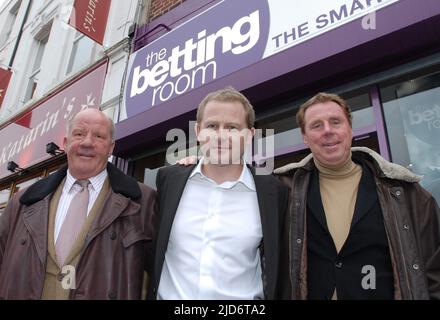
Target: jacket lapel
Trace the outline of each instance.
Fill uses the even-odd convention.
[[[32,205],[25,207],[23,214],[23,221],[35,245],[36,250],[39,257],[44,266],[46,261],[47,247],[47,238],[48,222],[49,200],[49,195],[41,201],[37,202]]]
[[[277,191],[276,193],[277,187],[272,179],[268,179],[264,176],[255,175],[255,170],[251,167],[251,171],[254,179],[258,201],[262,228],[263,237],[262,258],[263,284],[266,285],[265,292],[267,296],[266,299],[273,299],[275,292],[275,286],[278,270],[279,250],[280,250],[278,238],[280,231],[278,228],[279,216],[278,218],[279,213]]]
[[[157,229],[155,261],[154,264],[156,287],[158,286],[166,251],[173,222],[180,200],[190,174],[196,165],[192,165],[187,167],[179,166],[174,168],[172,179],[168,178],[166,179],[159,176],[158,179],[158,192],[159,196],[157,200],[159,205],[159,215],[160,219],[158,228]]]
[[[88,244],[102,232],[112,224],[118,217],[122,216],[126,216],[135,214],[139,211],[140,205],[118,193],[114,193],[111,189],[105,198],[104,204],[101,209],[97,213],[88,233],[85,240],[85,244],[84,249],[88,246]]]
[[[351,225],[351,228],[359,222],[371,208],[375,203],[378,199],[376,190],[376,186],[374,181],[373,176],[367,167],[364,164],[362,167],[362,174],[361,179],[359,185],[358,192],[356,200],[355,209]],[[359,199],[363,199],[360,202]]]
[[[59,202],[61,197],[62,191],[65,181],[66,180],[63,180],[55,192],[50,202],[49,212],[48,239],[48,252],[51,258],[56,262],[55,242],[54,238],[55,222],[56,214]]]
[[[329,230],[327,225],[325,213],[321,198],[319,182],[319,174],[317,170],[313,170],[311,174],[310,184],[307,195],[307,206],[309,210],[310,210],[312,214],[322,227],[325,230],[329,233]]]

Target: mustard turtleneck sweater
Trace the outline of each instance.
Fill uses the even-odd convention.
[[[313,160],[319,172],[320,191],[328,228],[334,242],[337,252],[339,253],[348,236],[354,212],[358,189],[362,173],[362,167],[352,162],[351,155],[345,163],[337,167],[331,167],[322,165],[317,159]]]

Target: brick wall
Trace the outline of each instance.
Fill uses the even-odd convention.
[[[181,4],[186,0],[152,0],[148,19],[146,19],[150,22],[169,11]]]

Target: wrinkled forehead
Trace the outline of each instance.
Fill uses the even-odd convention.
[[[320,119],[325,120],[323,119],[338,118],[346,118],[345,112],[342,107],[338,104],[332,101],[328,102],[315,104],[306,109],[304,116],[306,122]]]
[[[109,133],[111,129],[110,124],[107,118],[98,114],[79,114],[73,118],[70,124],[70,131],[77,129],[86,130],[90,130],[109,131]]]

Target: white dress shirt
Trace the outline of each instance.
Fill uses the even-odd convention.
[[[66,217],[68,209],[70,205],[72,199],[75,195],[82,188],[77,184],[75,184],[76,180],[70,173],[68,169],[65,182],[57,209],[55,220],[54,237],[55,244],[59,234],[63,223]],[[103,171],[94,177],[88,179],[90,180],[89,188],[89,198],[87,214],[88,215],[100,192],[107,177],[107,170],[103,170]]]
[[[240,178],[236,181],[219,184],[202,174],[200,161],[189,177],[177,209],[171,230],[158,290],[157,299],[264,299],[260,253],[259,247],[262,241],[262,231],[260,214],[254,180],[249,169],[244,165]]]

